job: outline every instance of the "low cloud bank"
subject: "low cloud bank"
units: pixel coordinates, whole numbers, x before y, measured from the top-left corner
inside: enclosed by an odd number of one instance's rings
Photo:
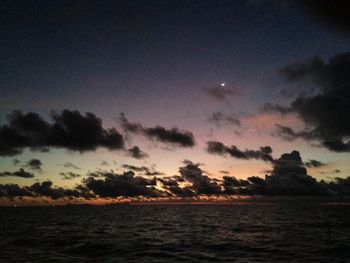
[[[293,152],[283,154],[278,158],[271,161],[272,169],[270,173],[263,178],[256,176],[252,176],[245,179],[239,179],[232,176],[226,175],[221,179],[214,179],[209,177],[199,164],[187,160],[182,167],[179,168],[179,175],[170,176],[148,176],[147,178],[135,175],[134,171],[129,171],[119,174],[99,171],[94,173],[90,173],[84,178],[80,184],[71,189],[60,187],[55,187],[52,182],[47,181],[43,182],[37,182],[30,186],[20,186],[16,184],[4,184],[0,185],[0,197],[14,198],[27,196],[32,197],[51,197],[52,199],[67,198],[82,198],[91,199],[100,197],[104,198],[127,197],[193,197],[207,195],[254,195],[277,196],[339,196],[350,195],[350,177],[344,178],[336,178],[332,181],[328,182],[322,180],[318,182],[316,179],[308,175],[306,167],[310,166],[309,162],[303,162],[298,151],[291,151]],[[65,176],[69,179],[78,178],[76,174],[65,173],[61,176]],[[144,172],[144,167],[129,167],[136,171]],[[267,155],[271,151],[266,149],[262,151]],[[321,165],[314,160],[313,166]],[[6,173],[1,176],[13,176]]]

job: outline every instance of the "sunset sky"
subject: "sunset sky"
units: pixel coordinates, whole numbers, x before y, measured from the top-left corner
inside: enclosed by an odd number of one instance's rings
[[[189,164],[197,164],[210,179],[231,175],[241,180],[254,175],[263,178],[273,170],[274,162],[283,154],[298,150],[308,174],[318,180],[349,176],[350,124],[348,115],[350,108],[349,87],[350,83],[349,22],[327,17],[309,1],[265,1],[261,0],[241,1],[4,1],[0,5],[0,184],[16,184],[20,186],[29,186],[37,182],[51,181],[56,187],[73,188],[92,172],[113,172],[118,175],[130,170],[148,179],[179,175],[179,168]],[[68,124],[72,126],[74,142],[60,134],[55,128]],[[9,133],[24,136],[11,142]],[[210,149],[210,142],[222,143],[219,148]],[[38,132],[35,120],[39,120],[44,128]],[[273,153],[259,148],[270,146]],[[90,126],[97,129],[91,133]],[[266,160],[266,153],[272,160]]]

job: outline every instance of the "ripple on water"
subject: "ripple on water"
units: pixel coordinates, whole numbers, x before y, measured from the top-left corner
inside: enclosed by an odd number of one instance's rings
[[[279,205],[275,206],[243,205],[188,205],[136,206],[74,207],[0,208],[0,262],[167,262],[332,262],[350,262],[349,210],[338,206],[321,206],[310,204],[306,205]]]

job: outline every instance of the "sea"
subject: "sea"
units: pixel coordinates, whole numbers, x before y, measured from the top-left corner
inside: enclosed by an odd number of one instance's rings
[[[0,262],[154,262],[350,262],[350,206],[339,204],[319,204],[298,202],[278,203],[258,203],[237,204],[151,204],[94,206],[19,207],[0,208]]]

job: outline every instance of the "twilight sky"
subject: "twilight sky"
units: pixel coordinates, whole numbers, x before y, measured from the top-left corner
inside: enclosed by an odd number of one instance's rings
[[[241,1],[1,1],[0,13],[0,184],[16,184],[23,187],[39,182],[52,181],[54,186],[72,188],[88,177],[88,173],[115,171],[116,175],[131,170],[147,179],[167,177],[180,174],[186,179],[184,168],[201,169],[211,180],[229,175],[241,179],[253,176],[264,177],[274,169],[281,155],[295,150],[299,152],[308,174],[318,180],[349,176],[350,124],[347,114],[350,109],[350,84],[349,23],[347,14],[342,12],[343,1],[336,7],[326,0],[324,6],[317,6],[314,1],[265,1],[261,0]]]

